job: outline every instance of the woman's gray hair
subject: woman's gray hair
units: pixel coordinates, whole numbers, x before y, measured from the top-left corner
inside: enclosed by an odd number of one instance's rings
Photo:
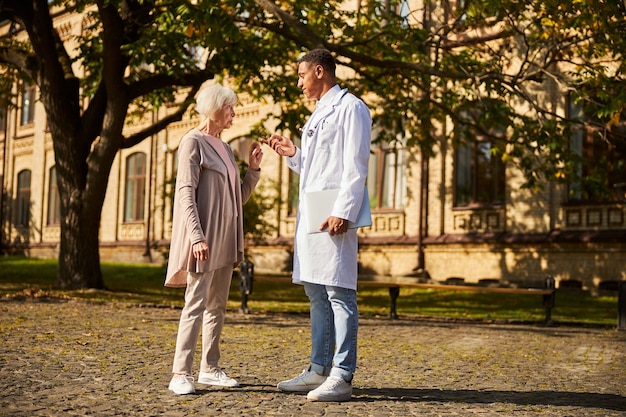
[[[195,110],[202,116],[212,119],[217,111],[221,109],[225,105],[235,105],[237,102],[237,94],[231,89],[218,84],[212,84],[203,88],[202,88],[196,97],[196,105]]]

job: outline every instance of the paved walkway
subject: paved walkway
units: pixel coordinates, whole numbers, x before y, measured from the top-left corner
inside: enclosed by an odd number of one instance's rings
[[[626,416],[626,332],[606,329],[465,323],[411,319],[392,321],[385,318],[361,320],[359,347],[359,367],[355,376],[353,401],[346,403],[308,403],[305,396],[279,393],[274,384],[300,372],[308,364],[308,318],[301,315],[243,315],[230,311],[223,336],[221,365],[227,373],[240,381],[240,388],[221,389],[197,385],[197,395],[177,396],[167,391],[179,310],[164,308],[147,308],[57,300],[2,301],[0,307],[0,416],[295,416],[551,416]]]

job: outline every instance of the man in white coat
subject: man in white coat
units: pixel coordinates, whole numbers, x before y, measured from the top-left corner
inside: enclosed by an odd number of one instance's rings
[[[263,141],[280,155],[285,156],[289,167],[300,176],[299,188],[300,198],[295,238],[293,282],[303,285],[310,302],[312,348],[309,367],[296,377],[278,384],[279,390],[287,392],[307,392],[307,399],[314,401],[349,401],[352,394],[352,378],[356,368],[358,320],[356,297],[358,240],[356,228],[349,228],[349,222],[355,222],[362,204],[370,204],[364,200],[370,148],[372,120],[369,109],[361,100],[338,86],[335,75],[336,63],[328,50],[314,49],[298,60],[298,84],[306,98],[317,100],[317,107],[302,130],[301,148],[296,147],[290,139],[276,134]],[[320,233],[310,233],[306,227],[307,211],[302,199],[306,193],[329,189],[340,189],[331,214],[319,227]]]

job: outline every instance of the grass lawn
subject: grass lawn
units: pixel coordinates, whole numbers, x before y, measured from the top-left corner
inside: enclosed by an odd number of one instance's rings
[[[45,297],[86,299],[96,301],[179,307],[183,306],[183,290],[163,287],[165,267],[152,265],[101,263],[106,290],[61,290],[55,287],[57,260],[28,259],[21,257],[0,257],[0,297]],[[464,291],[453,291],[401,288],[396,311],[402,317],[428,317],[454,319],[507,320],[518,322],[542,323],[545,315],[541,296]],[[556,297],[556,307],[551,311],[554,323],[617,327],[617,293],[595,296],[579,290],[558,290]],[[308,301],[301,287],[287,282],[275,282],[255,281],[247,306],[254,312],[273,312],[308,313]],[[389,301],[388,290],[383,287],[363,287],[359,292],[358,298],[360,314],[366,316],[387,316],[389,312]],[[237,279],[233,279],[228,308],[236,311],[242,303]]]

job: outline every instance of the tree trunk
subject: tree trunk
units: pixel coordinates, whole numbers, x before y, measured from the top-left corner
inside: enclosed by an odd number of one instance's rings
[[[104,283],[100,267],[99,246],[99,232],[102,207],[107,189],[108,177],[117,146],[103,136],[85,162],[75,157],[69,150],[73,148],[67,144],[79,142],[66,137],[55,142],[57,164],[65,168],[58,170],[58,187],[60,194],[62,216],[57,284],[62,288],[83,288],[104,289]],[[76,163],[61,163],[69,159]]]
[[[104,289],[104,283],[100,267],[99,246],[99,232],[102,206],[106,192],[109,173],[117,148],[114,144],[102,137],[89,155],[80,145],[90,142],[62,129],[57,129],[54,145],[57,168],[57,179],[61,205],[60,243],[57,276],[57,285],[62,288],[78,289],[83,288]]]
[[[69,288],[74,289],[83,288],[104,289],[104,284],[100,266],[98,235],[99,231],[100,213],[81,213],[80,207],[71,203],[61,225],[60,247],[58,263],[57,285],[62,288]]]

